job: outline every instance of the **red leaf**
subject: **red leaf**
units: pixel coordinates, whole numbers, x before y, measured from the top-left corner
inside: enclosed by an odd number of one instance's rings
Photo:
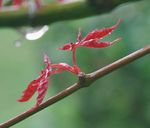
[[[42,102],[46,94],[46,92],[48,88],[48,83],[49,79],[47,78],[42,81],[41,82],[41,83],[38,87],[37,89],[38,93],[37,102],[36,106],[39,106]]]
[[[34,94],[37,90],[38,94],[36,106],[38,106],[43,101],[43,97],[44,98],[48,87],[48,83],[49,77],[51,74],[51,63],[47,55],[45,53],[44,57],[44,61],[46,65],[47,65],[45,69],[42,70],[40,76],[36,79],[29,83],[28,88],[27,86],[27,90],[26,88],[24,92],[23,90],[23,95],[21,97],[18,101],[21,102],[25,102],[29,100]]]
[[[83,46],[91,48],[100,48],[107,47],[121,40],[121,38],[119,38],[111,42],[107,41],[103,42],[100,42],[99,39],[93,39],[86,41],[79,46]]]
[[[78,33],[77,38],[78,43],[80,43],[82,38],[81,30],[79,29]]]
[[[121,21],[120,18],[115,25],[111,27],[102,29],[97,30],[99,29],[97,29],[93,31],[88,34],[87,35],[84,39],[80,39],[82,38],[81,33],[80,31],[79,31],[77,39],[78,42],[74,43],[66,44],[61,48],[58,49],[61,50],[68,50],[73,51],[74,49],[74,52],[76,48],[80,46],[90,47],[93,48],[97,48],[106,47],[112,45],[113,43],[118,41],[119,39],[120,41],[120,38],[112,42],[107,41],[105,42],[100,42],[99,40],[101,39],[115,30]]]
[[[37,80],[34,80],[30,83],[29,84],[26,90],[23,91],[23,94],[20,99],[17,100],[20,102],[26,102],[27,101],[33,96],[37,89],[38,85],[38,84]]]
[[[95,39],[98,38],[98,39],[102,38],[107,35],[110,34],[111,34],[112,31],[115,30],[121,21],[120,18],[115,25],[109,28],[99,29],[97,29],[89,33],[82,41],[83,42],[91,39]]]
[[[57,63],[59,64],[54,64],[50,65],[53,67],[51,68],[55,68],[52,72],[52,74],[55,74],[61,72],[65,70],[70,72],[74,74],[78,74],[80,71],[80,69],[76,67],[72,67],[69,65],[65,63]]]
[[[77,42],[68,44],[66,44],[61,48],[58,49],[61,50],[68,50],[72,51],[72,55],[73,67],[73,71],[69,70],[69,71],[73,72],[77,74],[80,72],[80,68],[77,65],[75,56],[76,48],[80,47],[78,46],[93,48],[100,48],[109,46],[115,43],[116,42],[117,42],[122,38],[119,38],[111,42],[108,41],[102,42],[99,40],[101,39],[112,32],[112,31],[116,29],[119,24],[121,20],[119,19],[115,25],[111,27],[97,30],[97,29],[93,31],[88,34],[87,35],[83,40],[82,38],[80,30],[77,37]],[[63,70],[59,68],[58,68],[59,71]],[[68,70],[67,67],[65,70]]]
[[[46,69],[51,71],[52,70],[51,67],[51,62],[47,54],[45,54],[44,57],[44,62],[47,66]]]

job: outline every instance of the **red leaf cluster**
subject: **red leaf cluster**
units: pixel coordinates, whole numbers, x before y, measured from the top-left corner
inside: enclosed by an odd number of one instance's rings
[[[66,63],[60,63],[52,64],[50,60],[46,54],[44,56],[44,62],[46,65],[45,69],[42,70],[39,77],[29,83],[28,87],[23,91],[23,95],[21,97],[18,101],[20,102],[24,102],[29,100],[35,93],[36,92],[38,93],[36,106],[39,106],[42,102],[45,96],[46,92],[48,88],[48,83],[50,75],[62,72],[63,71],[68,71],[74,74],[79,74],[81,71],[76,62],[75,54],[76,50],[76,48],[81,47],[96,48],[100,48],[109,46],[120,40],[120,38],[117,39],[111,42],[110,41],[106,41],[102,42],[101,39],[115,30],[120,22],[120,20],[118,20],[118,21],[114,26],[107,28],[95,30],[86,35],[82,40],[81,32],[79,31],[77,39],[77,42],[73,43],[66,44],[59,50],[68,50],[72,51],[72,56],[73,66],[71,66]]]
[[[100,48],[107,47],[119,41],[120,40],[122,39],[120,38],[119,38],[111,42],[109,41],[101,41],[101,39],[110,34],[116,29],[119,24],[121,20],[119,19],[116,24],[111,27],[102,29],[98,29],[94,30],[88,34],[82,39],[81,32],[79,31],[77,39],[77,42],[73,43],[70,43],[66,44],[61,48],[58,49],[61,50],[67,50],[72,51],[72,56],[73,64],[76,71],[76,68],[79,72],[78,73],[80,72],[80,68],[77,66],[75,54],[76,50],[76,48],[81,47],[96,48]]]
[[[65,70],[70,72],[74,74],[78,74],[80,71],[80,69],[76,67],[73,67],[65,63],[60,63],[56,64],[52,64],[52,68],[56,69],[52,71],[52,74],[55,74],[61,72]]]
[[[76,49],[76,48],[81,46],[83,47],[96,48],[100,48],[109,46],[120,40],[120,38],[116,39],[116,40],[111,42],[107,41],[103,42],[99,41],[102,39],[106,36],[110,34],[116,29],[119,24],[121,20],[119,19],[115,25],[111,27],[102,29],[98,29],[94,30],[88,34],[82,39],[81,33],[79,30],[77,41],[78,42],[65,44],[62,48],[58,48],[61,50],[72,50]]]
[[[39,77],[29,83],[28,87],[23,92],[23,94],[20,99],[17,100],[20,102],[25,102],[29,100],[35,93],[37,90],[38,94],[36,106],[39,106],[37,105],[41,104],[42,101],[45,96],[47,89],[48,89],[48,85],[49,77],[51,74],[51,63],[47,55],[45,53],[44,60],[45,64],[47,65],[45,69],[42,70]]]
[[[65,63],[51,64],[51,62],[48,56],[45,53],[44,58],[44,63],[47,65],[45,69],[42,70],[39,77],[29,83],[28,87],[23,91],[23,94],[20,99],[17,100],[20,102],[25,102],[29,100],[36,92],[38,93],[37,100],[36,107],[40,105],[42,102],[44,98],[48,88],[48,83],[50,75],[62,72],[63,71],[68,71],[74,74],[78,74],[79,70],[75,69],[77,68],[72,67],[69,65]]]

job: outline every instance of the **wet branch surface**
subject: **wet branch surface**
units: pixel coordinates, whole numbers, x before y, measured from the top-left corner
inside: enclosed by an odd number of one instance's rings
[[[38,107],[31,109],[20,114],[5,122],[0,124],[0,128],[7,128],[12,126],[24,120],[29,117],[46,108],[50,106],[64,98],[70,95],[80,89],[92,85],[92,83],[104,76],[112,72],[113,71],[117,70],[118,68],[122,67],[127,64],[128,64],[133,61],[142,57],[150,53],[150,45],[148,45],[144,47],[122,58],[98,70],[91,73],[87,74],[82,73],[78,75],[79,79],[78,82],[67,88],[55,95],[51,97],[46,101],[43,103]]]
[[[87,1],[82,1],[74,2],[66,4],[61,4],[57,2],[55,3],[51,3],[44,5],[41,6],[41,8],[34,10],[30,7],[22,7],[18,9],[13,9],[12,7],[7,9],[0,10],[0,27],[11,27],[30,26],[39,26],[51,24],[55,22],[67,20],[71,20],[76,19],[87,17],[102,14],[108,12],[112,10],[119,5],[128,2],[132,2],[137,1],[139,0],[85,0]]]

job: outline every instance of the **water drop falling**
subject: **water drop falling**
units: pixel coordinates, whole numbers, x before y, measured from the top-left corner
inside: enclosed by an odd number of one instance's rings
[[[28,30],[25,34],[25,38],[28,40],[36,40],[42,37],[49,29],[48,25],[44,25],[43,27],[37,28],[32,28]]]
[[[22,43],[22,41],[20,40],[16,40],[14,43],[15,47],[20,47]]]

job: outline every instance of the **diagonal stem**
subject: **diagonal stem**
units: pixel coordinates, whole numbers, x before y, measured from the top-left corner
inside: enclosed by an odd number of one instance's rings
[[[50,106],[66,97],[70,95],[78,90],[83,87],[87,87],[91,85],[92,83],[93,82],[108,74],[113,71],[114,71],[119,68],[122,67],[127,64],[134,61],[135,60],[142,57],[142,56],[146,55],[150,53],[150,45],[149,45],[142,48],[124,57],[96,71],[89,74],[80,74],[79,78],[79,82],[74,84],[66,89],[60,92],[43,103],[38,107],[32,109],[20,114],[5,122],[0,124],[0,128],[7,128],[16,124],[22,121],[38,112]]]
[[[150,45],[148,45],[144,47],[124,57],[104,67],[96,71],[89,74],[88,75],[89,79],[94,81],[106,75],[119,68],[131,62],[132,62],[137,59],[145,55],[150,53]]]

